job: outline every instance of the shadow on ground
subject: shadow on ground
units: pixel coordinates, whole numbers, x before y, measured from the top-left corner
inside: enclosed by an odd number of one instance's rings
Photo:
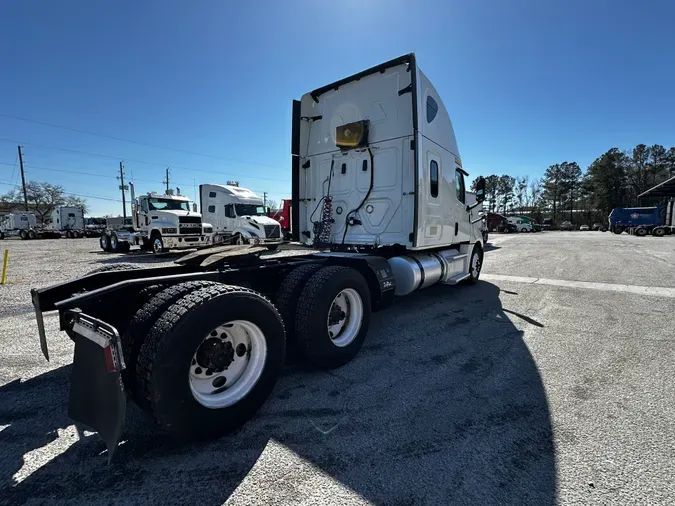
[[[359,357],[347,366],[330,372],[308,370],[297,364],[289,364],[273,395],[257,417],[236,433],[206,445],[181,447],[156,434],[138,410],[130,409],[126,438],[110,468],[97,435],[84,437],[17,484],[12,477],[23,464],[23,454],[43,447],[55,438],[55,430],[70,424],[65,417],[69,368],[61,368],[21,384],[11,383],[0,388],[3,408],[1,424],[11,424],[0,433],[0,503],[17,504],[55,500],[99,505],[119,500],[132,503],[220,505],[241,485],[241,492],[262,502],[298,504],[312,491],[312,465],[375,504],[554,504],[556,475],[551,423],[545,391],[536,366],[518,330],[502,310],[497,286],[484,282],[472,287],[433,287],[398,302],[395,307],[374,315],[370,335]],[[311,466],[298,466],[287,455],[291,451]]]

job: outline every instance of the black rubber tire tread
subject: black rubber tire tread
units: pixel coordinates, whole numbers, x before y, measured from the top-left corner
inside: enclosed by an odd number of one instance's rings
[[[123,352],[126,368],[123,372],[123,378],[126,387],[134,401],[144,409],[148,408],[144,395],[140,393],[136,379],[136,366],[140,350],[151,329],[160,316],[173,304],[180,298],[196,290],[219,284],[213,281],[197,280],[174,285],[163,289],[157,285],[153,285],[142,290],[139,295],[142,300],[142,304],[131,320],[122,337]]]
[[[482,270],[484,258],[484,252],[480,245],[477,242],[472,250],[471,255],[469,258],[469,277],[464,281],[468,284],[472,285],[477,284]],[[474,278],[471,274],[471,267],[472,263],[471,261],[475,252],[476,253],[481,256],[480,257],[481,264],[478,276]]]
[[[652,231],[652,235],[656,237],[661,237],[665,235],[665,230],[661,228],[656,228]]]
[[[643,228],[637,228],[635,235],[642,237],[643,237],[649,234],[648,233],[647,229]]]
[[[106,252],[110,251],[110,241],[109,237],[105,234],[102,234],[100,238],[99,239],[99,247],[100,247],[102,251]]]
[[[296,319],[296,312],[299,298],[303,288],[312,275],[322,268],[323,264],[306,264],[298,267],[289,272],[280,284],[275,296],[274,302],[281,316],[285,326],[287,342],[294,343],[296,331],[295,325]]]
[[[140,394],[144,395],[146,410],[160,427],[177,439],[189,441],[214,439],[240,427],[254,415],[270,395],[283,368],[285,347],[285,333],[280,315],[270,301],[257,292],[243,287],[220,284],[191,291],[171,305],[155,323],[140,350],[136,369]],[[195,325],[207,327],[217,319],[222,323],[237,317],[247,318],[261,327],[267,338],[267,359],[260,378],[249,394],[234,405],[219,409],[207,409],[197,402],[192,395],[186,375],[194,350],[187,354],[186,350],[198,346],[202,337]],[[215,311],[212,307],[211,300],[230,298]],[[190,332],[183,328],[189,324]]]
[[[89,272],[88,274],[92,274],[101,272],[120,271],[125,271],[141,269],[139,265],[128,263],[118,263],[116,264],[111,264],[102,266],[95,269]]]
[[[337,266],[325,266],[313,274],[304,286],[298,299],[295,317],[295,340],[298,350],[308,362],[317,367],[329,369],[341,366],[352,360],[358,353],[367,335],[371,314],[371,297],[367,282],[359,272],[351,267]],[[338,347],[331,341],[326,325],[326,319],[332,303],[338,292],[345,288],[353,288],[358,291],[363,303],[363,320],[358,334],[350,344],[344,347]]]

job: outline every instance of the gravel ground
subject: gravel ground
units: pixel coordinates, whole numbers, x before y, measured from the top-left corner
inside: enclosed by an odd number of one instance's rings
[[[549,233],[494,236],[485,258],[483,281],[474,286],[434,287],[397,301],[395,307],[375,314],[363,352],[349,365],[333,371],[315,371],[290,362],[273,395],[255,419],[238,432],[206,445],[178,446],[157,433],[138,409],[130,407],[124,443],[109,467],[99,437],[73,425],[65,415],[72,348],[53,315],[46,319],[52,362],[42,360],[28,289],[67,280],[110,261],[158,262],[150,256],[102,255],[94,240],[4,241],[0,247],[10,249],[9,285],[0,290],[0,504],[256,504],[561,504],[618,503],[673,504],[675,465],[675,349],[671,318],[675,310],[675,238],[641,238],[591,232]],[[647,296],[638,293],[642,286],[663,287]]]

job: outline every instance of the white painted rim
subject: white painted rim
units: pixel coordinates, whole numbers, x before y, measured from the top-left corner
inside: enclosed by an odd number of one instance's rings
[[[333,344],[339,347],[346,347],[357,337],[363,320],[364,311],[363,306],[363,302],[360,295],[355,289],[348,288],[339,292],[334,299],[329,309],[329,314],[327,317],[327,330]],[[342,311],[345,315],[338,322],[331,325],[330,312],[335,309]]]
[[[217,371],[205,368],[203,364],[198,363],[199,347],[193,356],[189,371],[189,384],[194,399],[203,406],[210,409],[220,409],[232,406],[247,396],[260,379],[265,366],[267,354],[267,345],[264,333],[259,327],[250,321],[242,320],[235,320],[216,327],[202,341],[200,347],[208,340],[216,339],[234,351],[232,361],[225,369]]]

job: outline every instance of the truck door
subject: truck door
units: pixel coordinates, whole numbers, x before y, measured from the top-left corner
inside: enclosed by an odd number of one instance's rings
[[[139,225],[144,226],[148,226],[150,221],[148,216],[149,210],[148,202],[147,198],[140,198],[140,207],[141,209],[139,215]]]
[[[470,217],[468,212],[466,209],[466,191],[464,173],[459,167],[455,167],[455,175],[454,173],[456,198],[455,207],[456,205],[457,234],[454,242],[469,242],[471,238],[471,230],[472,226],[470,222]]]
[[[224,205],[225,213],[223,230],[224,236],[228,237],[232,235],[234,230],[237,226],[237,218],[234,203]]]

